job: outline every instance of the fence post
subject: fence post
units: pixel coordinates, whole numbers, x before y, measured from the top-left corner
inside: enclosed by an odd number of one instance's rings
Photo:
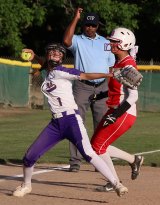
[[[32,63],[31,65],[29,75],[29,81],[28,94],[29,99],[28,106],[30,108],[32,108],[32,103],[31,96],[32,82],[32,73],[31,75],[32,71]]]
[[[154,63],[152,58],[150,61],[150,65],[153,65]]]

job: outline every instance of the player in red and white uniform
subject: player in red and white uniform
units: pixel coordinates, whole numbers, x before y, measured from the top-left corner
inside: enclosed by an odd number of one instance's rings
[[[110,146],[113,142],[121,136],[132,127],[136,119],[137,112],[136,109],[136,102],[138,99],[138,92],[136,88],[132,89],[120,83],[113,78],[115,77],[110,77],[108,85],[108,96],[107,105],[109,109],[101,121],[91,140],[92,146],[96,153],[101,156],[111,169],[118,181],[118,177],[112,162],[111,157],[116,157],[128,161],[131,167],[132,171],[131,176],[132,180],[136,179],[139,173],[140,168],[143,162],[143,157],[141,156],[132,155],[117,148],[113,146]],[[118,28],[114,30],[109,38],[112,53],[114,53],[116,57],[116,62],[111,71],[112,72],[117,69],[123,68],[127,66],[131,65],[137,69],[136,63],[134,59],[130,55],[129,51],[134,48],[135,44],[135,37],[132,31],[128,29],[124,28]],[[112,188],[111,184],[107,183],[105,186],[97,188],[98,191],[110,191]]]

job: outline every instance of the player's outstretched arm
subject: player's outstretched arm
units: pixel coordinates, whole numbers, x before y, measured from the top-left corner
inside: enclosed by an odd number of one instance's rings
[[[113,77],[113,74],[111,73],[81,73],[80,78],[82,80],[91,80],[103,78],[108,78]]]

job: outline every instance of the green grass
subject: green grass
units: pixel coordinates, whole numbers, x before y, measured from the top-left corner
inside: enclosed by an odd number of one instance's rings
[[[6,161],[15,162],[20,162],[25,152],[29,146],[34,140],[51,118],[50,112],[47,110],[29,110],[28,112],[16,114],[10,114],[10,116],[4,116],[0,117],[0,162]],[[136,122],[134,126],[125,134],[117,140],[114,144],[116,146],[131,153],[137,153],[151,151],[160,149],[160,138],[159,140],[160,132],[160,113],[140,112]],[[64,140],[44,155],[39,161],[44,163],[68,163],[69,159],[69,150],[68,141]],[[145,160],[144,164],[151,166],[160,166],[160,152],[145,155]],[[90,137],[91,137],[93,130],[91,116],[90,112],[88,112],[86,124],[87,129]],[[114,162],[120,164],[125,164],[125,162],[118,161]]]
[[[140,112],[138,116],[137,120],[134,126],[126,133],[114,143],[114,145],[127,151],[131,153],[138,153],[151,151],[156,150],[160,150],[160,138],[159,140],[160,132],[160,128],[159,130],[160,122],[160,113]],[[148,154],[144,155],[145,159],[145,160],[144,164],[154,166],[160,166],[160,152],[155,152],[157,153]]]

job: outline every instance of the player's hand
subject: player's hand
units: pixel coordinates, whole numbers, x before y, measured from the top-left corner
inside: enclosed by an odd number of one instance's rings
[[[105,127],[109,125],[114,123],[116,121],[116,117],[112,114],[105,116],[104,120],[103,127]]]
[[[106,78],[114,77],[114,74],[110,72],[109,74],[108,72]]]
[[[93,94],[89,96],[89,102],[90,104],[94,104],[95,103],[97,99],[97,95],[95,94]]]
[[[41,72],[39,70],[35,70],[37,71],[33,72],[33,76],[38,77],[39,76]]]
[[[81,18],[81,14],[83,10],[82,8],[77,8],[75,15],[75,17],[79,20]]]
[[[22,50],[22,52],[31,53],[31,57],[30,57],[29,61],[32,61],[34,59],[35,55],[34,51],[32,49],[28,49],[26,48]]]

